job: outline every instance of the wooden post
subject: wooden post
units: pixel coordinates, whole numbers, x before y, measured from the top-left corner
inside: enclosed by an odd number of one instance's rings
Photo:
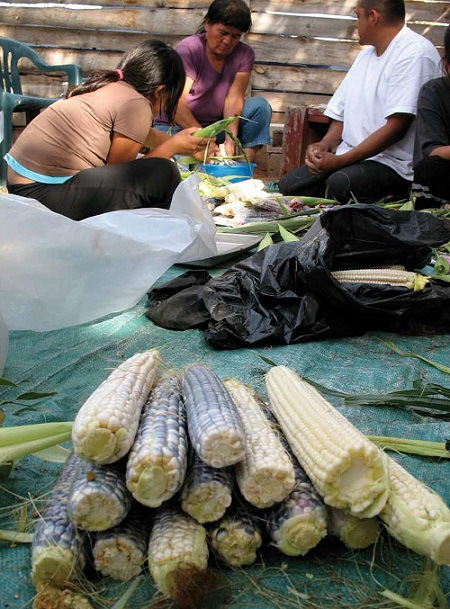
[[[282,175],[300,165],[301,143],[303,139],[303,134],[306,110],[306,106],[300,107],[287,107],[284,126],[282,146],[282,152],[281,175]]]

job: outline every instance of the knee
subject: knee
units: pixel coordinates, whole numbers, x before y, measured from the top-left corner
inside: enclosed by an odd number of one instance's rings
[[[424,157],[415,167],[414,170],[414,182],[427,186],[434,181],[435,176],[440,174],[443,168],[442,165],[445,163],[447,172],[450,168],[450,161],[445,162],[445,159],[436,155]]]
[[[269,103],[265,98],[261,97],[253,97],[246,100],[245,104],[248,108],[249,112],[246,118],[252,118],[257,119],[261,122],[270,122],[272,115],[272,109]]]
[[[337,171],[329,176],[326,181],[326,198],[333,199],[342,204],[349,203],[352,197],[350,180],[347,174],[341,171]]]

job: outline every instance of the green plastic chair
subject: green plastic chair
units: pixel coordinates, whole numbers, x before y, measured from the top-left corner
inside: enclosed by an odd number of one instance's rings
[[[33,63],[36,68],[42,72],[63,72],[67,74],[68,86],[82,84],[82,70],[80,64],[50,65],[43,61],[35,51],[29,45],[4,37],[0,37],[0,77],[1,81],[0,96],[0,186],[5,186],[7,166],[3,158],[10,148],[12,141],[12,116],[14,112],[21,111],[25,112],[26,124],[38,114],[40,110],[54,103],[58,98],[47,98],[24,95],[22,91],[21,80],[18,63],[21,58],[26,58]]]

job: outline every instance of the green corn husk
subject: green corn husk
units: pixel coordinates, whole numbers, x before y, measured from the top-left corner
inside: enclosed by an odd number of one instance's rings
[[[368,435],[369,439],[381,448],[394,451],[422,456],[437,457],[450,459],[450,450],[446,450],[446,442],[437,442],[427,441],[405,438],[399,438],[386,436]]]
[[[226,129],[229,125],[237,119],[243,119],[243,117],[236,115],[234,115],[215,122],[205,127],[201,128],[192,134],[196,137],[203,138],[209,138],[216,137],[220,133]]]
[[[244,225],[233,227],[217,227],[217,232],[228,233],[247,233],[262,234],[266,233],[273,234],[279,232],[279,225],[294,233],[306,230],[315,222],[316,217],[304,216],[292,216],[284,218],[262,222],[250,222]]]

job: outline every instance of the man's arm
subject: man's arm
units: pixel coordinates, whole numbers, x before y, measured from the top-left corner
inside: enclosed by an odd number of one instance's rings
[[[245,93],[250,80],[251,72],[238,72],[235,77],[225,98],[223,116],[225,118],[236,115],[241,115],[242,113],[244,103]],[[225,149],[228,155],[235,155],[235,145],[232,139],[226,134],[225,143]],[[237,137],[239,123],[239,119],[238,119],[228,126],[229,130]]]
[[[388,117],[385,124],[370,135],[359,144],[347,152],[341,155],[335,155],[329,152],[319,152],[313,164],[316,172],[324,172],[335,171],[341,168],[375,156],[393,144],[401,140],[406,134],[411,124],[414,119],[414,115],[410,114],[397,113]]]

